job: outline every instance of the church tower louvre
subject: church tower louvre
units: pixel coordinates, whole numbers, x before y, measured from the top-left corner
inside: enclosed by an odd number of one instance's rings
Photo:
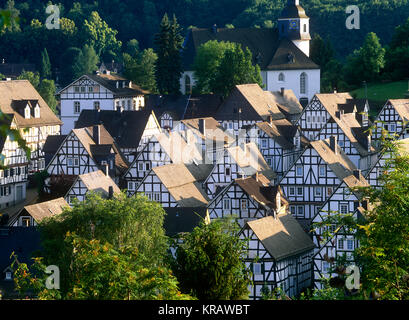
[[[309,57],[310,49],[310,42],[311,38],[310,33],[309,18],[306,14],[304,9],[301,6],[299,0],[288,0],[287,4],[278,20],[279,36],[281,38],[286,38],[290,40],[302,51]]]

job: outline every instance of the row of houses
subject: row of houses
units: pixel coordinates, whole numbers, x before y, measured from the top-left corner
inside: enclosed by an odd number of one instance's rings
[[[234,215],[242,230],[242,237],[250,240],[249,256],[244,259],[253,272],[252,298],[260,298],[263,286],[271,290],[280,285],[290,297],[312,284],[320,288],[320,278],[329,276],[334,256],[346,253],[352,263],[354,249],[359,245],[353,236],[340,229],[332,240],[322,239],[323,230],[312,229],[313,224],[321,221],[332,211],[362,215],[369,205],[350,189],[354,186],[379,185],[378,182],[387,153],[379,152],[378,143],[383,130],[391,131],[404,140],[408,135],[407,121],[409,100],[389,100],[378,116],[374,132],[367,130],[372,124],[367,117],[370,107],[369,101],[355,99],[346,93],[316,94],[304,109],[289,89],[276,92],[263,91],[258,85],[237,85],[225,100],[210,95],[191,97],[148,97],[141,110],[83,110],[70,131],[63,135],[51,130],[38,151],[45,163],[47,174],[46,189],[53,197],[61,199],[69,206],[84,199],[89,191],[98,191],[108,198],[124,189],[129,196],[140,193],[161,204],[175,221],[167,222],[175,230],[187,230],[180,224],[195,225],[189,217],[195,212],[211,219]],[[26,208],[8,220],[9,227],[35,226],[39,218],[30,214]],[[27,96],[28,107],[35,105],[33,118],[43,125],[39,120],[44,112],[39,103],[40,117],[35,118],[37,105]],[[22,182],[25,191],[26,180],[10,180],[10,171],[5,177],[13,188]],[[17,86],[18,82],[6,81],[7,86]],[[33,160],[22,159],[22,164],[26,165]],[[5,187],[0,192],[11,193]],[[19,172],[29,175],[29,170]]]

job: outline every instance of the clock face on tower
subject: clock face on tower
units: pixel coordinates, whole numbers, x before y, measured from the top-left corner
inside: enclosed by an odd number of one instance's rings
[[[299,29],[298,20],[290,20],[289,23],[289,29],[292,30],[297,30]]]

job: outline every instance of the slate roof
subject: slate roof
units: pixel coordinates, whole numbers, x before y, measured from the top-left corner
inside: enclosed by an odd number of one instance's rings
[[[104,174],[101,170],[97,170],[86,174],[79,175],[76,181],[73,185],[74,186],[77,182],[82,181],[89,191],[92,191],[100,193],[106,198],[109,194],[109,187],[112,187],[114,193],[120,193],[121,191],[112,179],[108,176]],[[66,194],[68,195],[70,191]]]
[[[167,236],[171,237],[176,235],[182,233],[192,232],[194,228],[200,224],[207,216],[207,207],[196,207],[192,208],[186,207],[165,207],[164,209],[166,213],[164,221],[164,228]]]
[[[0,74],[4,75],[5,77],[16,78],[21,75],[22,71],[31,71],[35,73],[36,69],[34,64],[14,63],[0,63]]]
[[[389,102],[394,108],[401,118],[405,121],[409,121],[409,99],[390,99]]]
[[[47,138],[42,150],[45,153],[51,154],[55,154],[58,150],[61,145],[67,136],[68,135],[48,135]]]
[[[116,143],[122,148],[138,148],[140,141],[150,116],[152,115],[152,111],[145,108],[138,111],[126,111],[94,110],[82,110],[75,126],[76,129],[79,128],[89,127],[95,125],[103,124],[106,129],[115,140]]]
[[[184,46],[184,50],[182,54],[182,59],[184,70],[193,70],[193,63],[199,46],[211,40],[227,41],[241,44],[243,49],[247,46],[253,55],[253,64],[258,64],[262,70],[279,70],[302,69],[318,69],[320,68],[289,40],[285,39],[279,39],[278,30],[271,28],[218,28],[216,33],[210,28],[191,28],[185,39]],[[292,53],[294,57],[294,63],[289,63],[288,58],[288,53]]]
[[[315,246],[313,242],[294,217],[290,214],[281,214],[275,218],[271,216],[247,222],[248,227],[252,230],[268,252],[276,261],[279,261],[289,257],[298,255],[313,249]]]
[[[65,208],[70,208],[69,204],[65,200],[63,197],[48,201],[27,206],[24,207],[18,216],[20,216],[22,212],[26,212],[38,223],[45,218],[52,217],[61,214]],[[14,222],[9,223],[13,224]]]
[[[303,108],[299,101],[292,90],[290,89],[285,89],[283,93],[283,94],[279,91],[275,91],[271,92],[277,105],[282,112],[287,114],[294,115],[301,114],[303,110]]]
[[[114,93],[114,97],[132,97],[140,95],[144,95],[149,93],[148,91],[143,89],[137,85],[133,83],[129,87],[130,82],[129,80],[118,75],[114,74],[105,74],[87,74],[86,76],[95,81],[109,90]],[[117,82],[119,82],[119,88],[115,87]],[[125,82],[125,88],[122,87],[122,82]]]
[[[0,81],[0,111],[7,114],[13,114],[18,127],[23,128],[29,127],[51,125],[60,125],[62,124],[61,120],[57,117],[44,100],[28,80],[13,80],[9,81]],[[18,106],[27,102],[33,102],[37,100],[40,108],[40,118],[29,117],[31,119],[25,119],[24,115],[19,112]]]
[[[281,119],[283,120],[278,120],[270,122],[260,122],[255,124],[255,126],[264,132],[270,137],[274,139],[279,145],[285,149],[291,149],[295,147],[293,141],[294,138],[297,132],[298,127],[294,125],[286,119]]]
[[[246,143],[243,147],[238,146],[227,148],[227,151],[229,155],[238,165],[245,175],[251,176],[257,173],[264,175],[267,179],[271,180],[275,178],[276,176],[275,172],[269,167],[265,160],[260,151],[254,142]]]
[[[301,5],[296,5],[296,1],[294,0],[289,0],[287,3],[280,16],[279,19],[298,18],[308,18],[308,17],[305,12],[305,11]]]
[[[273,121],[286,118],[277,105],[275,97],[271,92],[262,90],[262,88],[257,84],[244,84],[242,85],[236,85],[230,94],[223,103],[218,110],[216,117],[217,120],[237,120],[240,115],[240,120],[269,121],[271,117]],[[240,108],[242,112],[239,114]]]
[[[209,201],[207,194],[204,191],[199,183],[194,176],[184,164],[171,164],[152,168],[153,171],[164,185],[180,207],[206,207]]]

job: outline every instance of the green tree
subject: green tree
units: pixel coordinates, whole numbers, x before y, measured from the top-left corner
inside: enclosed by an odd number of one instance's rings
[[[334,59],[334,51],[332,47],[332,45],[329,39],[328,38],[325,42],[318,33],[313,38],[311,42],[310,57],[312,61],[313,61],[320,66],[322,74],[326,71],[326,67],[329,62]]]
[[[38,89],[40,84],[40,76],[38,72],[24,71],[23,69],[23,72],[16,78],[19,80],[29,80],[30,82],[34,87],[34,88]]]
[[[240,240],[238,224],[232,219],[213,220],[209,225],[203,222],[190,233],[183,237],[183,243],[178,246],[176,252],[176,261],[174,267],[174,272],[180,283],[182,292],[191,293],[199,299],[209,299],[220,300],[241,299],[248,298],[248,291],[247,287],[250,282],[249,272],[245,264],[242,259],[246,252],[246,241],[241,239]]]
[[[155,72],[157,85],[158,89],[161,94],[167,94],[176,95],[180,94],[180,80],[182,72],[183,72],[180,52],[181,52],[183,41],[183,37],[180,35],[181,29],[177,21],[176,16],[173,16],[172,22],[170,22],[166,12],[160,24],[160,31],[155,36],[155,41],[157,57]]]
[[[5,31],[10,32],[17,32],[21,31],[20,25],[19,23],[20,17],[19,19],[20,12],[15,6],[15,1],[13,0],[8,0],[4,9],[5,10],[0,10],[0,31],[3,32]]]
[[[57,101],[55,96],[56,92],[56,89],[55,84],[53,80],[45,79],[43,79],[38,89],[38,91],[41,96],[45,101],[54,113],[57,114],[57,108],[56,110],[57,105]]]
[[[97,70],[98,68],[99,59],[93,47],[86,44],[85,44],[78,56],[72,68],[73,72],[74,78],[77,78],[85,74],[89,74]]]
[[[144,50],[141,52],[136,52],[132,57],[130,54],[126,53],[123,54],[124,68],[124,76],[140,86],[144,89],[148,90],[153,93],[157,91],[156,85],[155,70],[155,64],[157,60],[157,56],[153,49],[149,48]],[[133,50],[137,50],[135,47]]]
[[[51,76],[51,65],[47,50],[45,47],[41,54],[41,62],[40,73],[42,78],[48,78],[48,80]]]
[[[84,34],[86,37],[86,42],[95,49],[98,56],[101,57],[110,52],[117,54],[119,53],[122,45],[122,42],[116,39],[117,31],[109,27],[107,23],[99,16],[98,12],[93,11],[89,19],[84,21]]]
[[[215,40],[212,40],[205,43],[198,48],[195,58],[193,67],[194,73],[194,78],[196,79],[195,90],[201,93],[209,93],[212,91],[210,87],[210,82],[212,78],[217,71],[227,49],[233,49],[234,44],[230,42],[219,42]]]
[[[74,47],[70,47],[64,52],[60,58],[60,66],[61,64],[59,75],[59,84],[64,87],[66,85],[67,85],[74,80],[75,80],[75,67],[76,62],[82,51],[78,48]]]
[[[234,47],[226,50],[218,68],[209,82],[209,86],[212,92],[223,95],[225,98],[231,91],[235,85],[254,83],[256,83],[263,87],[259,65],[252,66],[252,54],[248,48],[243,51],[240,44],[234,44]]]

